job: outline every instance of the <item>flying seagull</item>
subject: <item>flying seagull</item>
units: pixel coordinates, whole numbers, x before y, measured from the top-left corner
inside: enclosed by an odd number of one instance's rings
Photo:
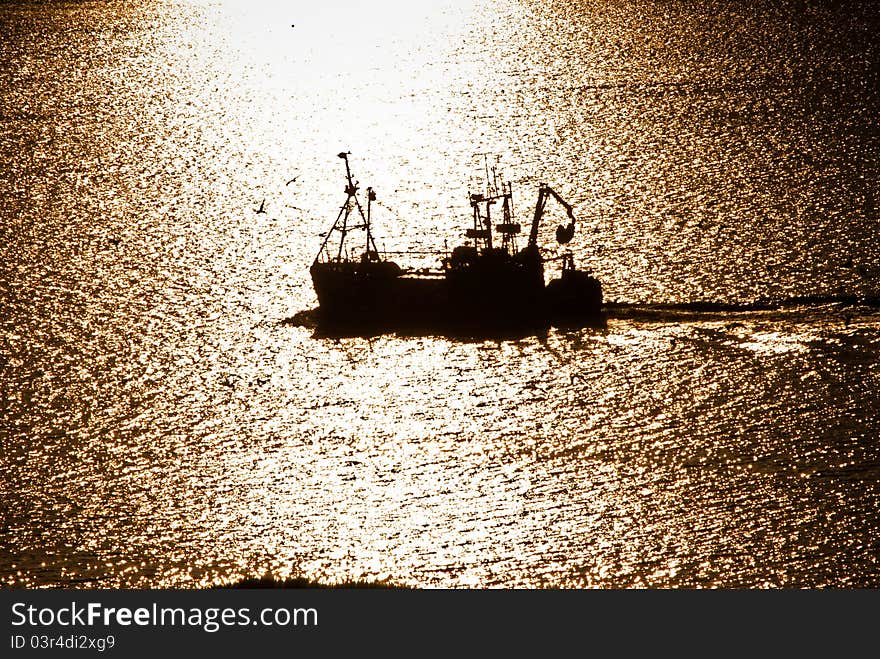
[[[265,214],[266,212],[264,208],[265,204],[265,199],[263,199],[259,208],[254,211],[258,214],[263,213]]]

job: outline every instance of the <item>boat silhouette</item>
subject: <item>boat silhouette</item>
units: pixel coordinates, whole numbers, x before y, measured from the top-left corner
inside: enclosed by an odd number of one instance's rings
[[[514,331],[526,328],[595,325],[603,321],[601,283],[587,272],[576,269],[571,251],[561,255],[561,275],[545,284],[545,260],[538,245],[539,228],[547,200],[554,198],[566,208],[571,223],[556,230],[561,243],[570,241],[574,233],[574,218],[571,206],[549,186],[541,184],[526,244],[521,250],[516,243],[522,227],[512,218],[512,193],[510,183],[491,184],[484,193],[470,194],[474,225],[465,231],[466,242],[450,251],[436,252],[439,268],[433,269],[402,267],[389,256],[424,256],[426,252],[387,252],[378,250],[373,233],[371,211],[377,196],[371,187],[366,188],[366,208],[358,197],[359,183],[352,178],[348,151],[337,154],[345,161],[346,197],[309,270],[319,303],[316,317],[320,328],[355,332],[407,330],[446,331]],[[501,203],[501,221],[493,226],[492,206]],[[354,245],[352,235],[360,232],[361,240]]]

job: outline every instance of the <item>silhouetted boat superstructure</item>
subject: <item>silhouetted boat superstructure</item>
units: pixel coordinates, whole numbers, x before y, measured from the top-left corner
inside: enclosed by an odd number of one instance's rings
[[[557,240],[562,244],[571,241],[576,223],[570,205],[549,186],[541,184],[526,246],[519,250],[516,240],[522,228],[513,220],[511,184],[506,183],[487,185],[487,192],[470,195],[474,225],[466,231],[467,242],[450,251],[437,253],[440,269],[404,269],[377,248],[371,225],[372,202],[377,198],[372,188],[367,188],[365,210],[358,197],[359,184],[351,176],[348,153],[339,153],[346,166],[346,198],[309,271],[319,302],[318,321],[321,326],[358,331],[393,329],[456,330],[508,330],[555,325],[589,325],[602,321],[602,294],[600,282],[587,273],[576,269],[571,252],[562,255],[562,274],[545,286],[544,263],[538,244],[539,227],[546,202],[553,197],[566,208],[571,223],[557,228]],[[363,241],[352,255],[350,233],[363,231]],[[491,212],[493,205],[501,203],[501,222],[493,226]],[[338,235],[338,244],[330,242]]]

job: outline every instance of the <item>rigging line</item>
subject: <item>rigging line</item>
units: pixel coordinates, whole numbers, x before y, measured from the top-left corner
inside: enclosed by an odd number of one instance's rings
[[[375,200],[372,202],[380,206],[391,213],[399,220],[403,219],[401,215],[395,210],[390,207],[384,203],[378,200]]]

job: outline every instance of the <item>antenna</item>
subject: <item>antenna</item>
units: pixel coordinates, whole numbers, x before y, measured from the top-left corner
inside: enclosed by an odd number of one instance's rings
[[[487,192],[487,196],[491,196],[491,191],[489,186],[488,163],[488,154],[484,153],[484,159],[485,177]]]

